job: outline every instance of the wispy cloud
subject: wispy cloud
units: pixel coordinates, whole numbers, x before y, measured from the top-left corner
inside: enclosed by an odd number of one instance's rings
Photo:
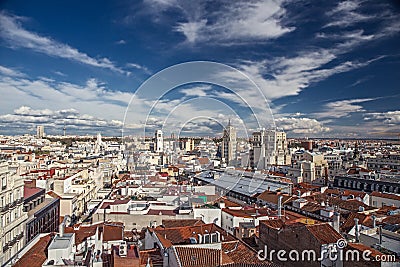
[[[146,73],[147,74],[152,74],[152,72],[145,66],[135,63],[128,63],[127,62],[126,67],[131,68],[137,69],[142,71]]]
[[[353,99],[336,101],[327,103],[325,106],[325,111],[313,114],[317,117],[320,118],[341,118],[346,117],[353,113],[361,112],[365,111],[364,107],[359,104],[375,100],[375,98],[363,98],[359,99]]]
[[[5,67],[0,65],[0,73],[7,76],[19,77],[23,77],[25,75],[17,70],[11,68]]]
[[[281,117],[275,119],[276,125],[291,133],[298,134],[310,135],[311,134],[320,134],[330,132],[331,130],[330,128],[325,126],[319,121],[315,119],[304,117]]]
[[[45,54],[49,56],[67,59],[91,66],[108,69],[119,73],[126,74],[126,72],[117,66],[108,58],[93,58],[75,48],[57,41],[49,37],[41,35],[37,33],[29,31],[22,27],[22,21],[20,17],[8,14],[3,11],[0,14],[0,37],[6,41],[10,47],[14,49],[19,48],[23,48],[32,50],[36,52]]]
[[[127,44],[126,43],[126,41],[122,39],[121,39],[117,41],[116,44],[121,45]]]
[[[325,27],[333,27],[331,26],[345,27],[353,25],[357,23],[375,18],[375,16],[371,15],[363,14],[360,10],[362,3],[361,1],[347,0],[348,1],[343,1],[339,3],[335,8],[327,13],[328,16],[334,18],[334,21],[328,23]]]
[[[364,120],[368,121],[375,120],[381,121],[385,123],[386,124],[392,124],[396,125],[400,124],[400,110],[394,110],[396,111],[391,111],[376,113],[368,113],[364,115]]]
[[[174,27],[175,31],[181,33],[185,36],[187,43],[193,44],[198,43],[211,42],[218,45],[226,45],[246,43],[256,40],[274,39],[294,30],[295,28],[284,25],[283,21],[286,13],[284,6],[283,8],[284,1],[279,0],[275,1],[236,1],[217,5],[211,2],[190,2],[190,5],[184,1],[161,1],[147,0],[149,8],[162,12],[172,8],[179,10],[184,19],[177,21]]]

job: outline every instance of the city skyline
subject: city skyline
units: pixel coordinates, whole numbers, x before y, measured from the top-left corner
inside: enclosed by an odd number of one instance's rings
[[[336,1],[331,3],[284,1],[202,2],[191,3],[177,0],[146,0],[133,3],[123,2],[118,3],[104,2],[101,6],[91,2],[82,3],[71,1],[62,3],[47,1],[28,3],[20,1],[4,1],[0,6],[0,91],[2,98],[0,109],[0,134],[16,134],[35,133],[37,125],[44,125],[47,133],[61,135],[65,124],[69,134],[84,134],[100,132],[106,135],[120,135],[127,106],[131,103],[129,115],[135,119],[125,124],[124,130],[127,134],[140,133],[146,123],[151,131],[162,128],[167,136],[175,129],[179,129],[179,135],[220,135],[229,118],[238,129],[238,135],[256,130],[260,126],[276,126],[285,130],[290,137],[396,138],[399,134],[400,114],[400,95],[398,90],[400,65],[399,6],[395,1]],[[238,71],[227,72],[225,68],[213,69],[213,77],[205,70],[195,74],[192,83],[172,87],[164,94],[157,95],[158,86],[143,90],[138,101],[131,101],[133,95],[144,82],[154,75],[174,65],[192,61],[221,63]],[[247,125],[254,112],[270,111],[275,125]],[[254,94],[255,89],[238,77],[240,71],[258,86],[263,99]],[[166,76],[168,82],[187,75],[183,72],[173,72]],[[204,82],[195,82],[197,76],[202,81],[217,81],[226,86]],[[264,110],[257,110],[261,105]]]

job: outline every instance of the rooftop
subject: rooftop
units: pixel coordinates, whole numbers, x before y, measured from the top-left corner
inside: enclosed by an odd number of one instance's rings
[[[71,244],[74,238],[75,233],[64,233],[62,237],[58,234],[56,235],[48,248],[49,250],[58,249],[65,249],[73,245]]]
[[[20,258],[13,266],[16,267],[27,267],[25,266],[34,267],[41,267],[42,265],[46,260],[46,248],[51,240],[51,236],[52,235],[48,234],[40,238],[39,241]]]

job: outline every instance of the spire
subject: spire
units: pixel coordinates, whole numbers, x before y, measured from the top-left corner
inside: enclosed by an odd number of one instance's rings
[[[231,126],[231,119],[229,117],[228,126],[228,127]]]

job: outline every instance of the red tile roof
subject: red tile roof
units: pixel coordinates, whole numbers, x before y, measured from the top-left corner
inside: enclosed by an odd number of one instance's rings
[[[282,194],[266,190],[257,197],[257,199],[270,203],[276,204],[277,206],[278,202],[279,196],[283,196],[282,203],[283,204],[292,198],[292,197],[286,194]]]
[[[61,196],[60,196],[53,191],[50,191],[46,193],[48,194],[48,195],[54,198],[58,198],[61,199]]]
[[[107,242],[108,241],[114,241],[123,240],[123,236],[124,230],[123,224],[105,224],[103,227],[103,241]]]
[[[156,249],[144,250],[140,251],[140,266],[146,266],[148,260],[152,267],[158,266],[162,267],[163,265],[163,258],[159,249],[158,248]]]
[[[46,254],[47,247],[51,240],[52,239],[50,234],[40,238],[38,242],[19,259],[13,266],[18,267],[27,267],[25,266],[34,267],[41,267],[42,265],[46,260],[47,259]]]
[[[378,255],[383,256],[381,255],[385,255],[379,251],[372,248],[361,243],[348,243],[346,249],[355,249],[361,252],[362,252],[367,250],[371,252],[370,256],[368,257],[376,257]]]
[[[310,233],[316,238],[316,240],[320,242],[320,244],[327,244],[336,243],[338,240],[343,238],[334,228],[327,223],[320,223],[322,224],[306,225],[305,226]]]
[[[166,219],[162,220],[162,225],[166,228],[180,227],[193,226],[206,224],[201,220],[195,219],[181,219],[169,220]]]
[[[202,225],[180,227],[164,228],[159,226],[159,227],[153,229],[149,228],[152,231],[161,239],[163,238],[170,241],[172,245],[186,244],[190,244],[190,238],[195,238],[198,242],[198,234],[204,235],[206,233],[214,233],[218,231],[223,237],[225,241],[234,240],[234,238],[226,233],[223,229],[214,224],[204,224]]]
[[[30,187],[24,186],[24,199],[28,198],[42,191],[43,191],[43,194],[45,190],[41,188],[35,187]]]
[[[182,267],[200,267],[198,266],[208,267],[221,266],[221,251],[218,249],[201,248],[193,247],[175,247],[176,253],[178,257]]]

